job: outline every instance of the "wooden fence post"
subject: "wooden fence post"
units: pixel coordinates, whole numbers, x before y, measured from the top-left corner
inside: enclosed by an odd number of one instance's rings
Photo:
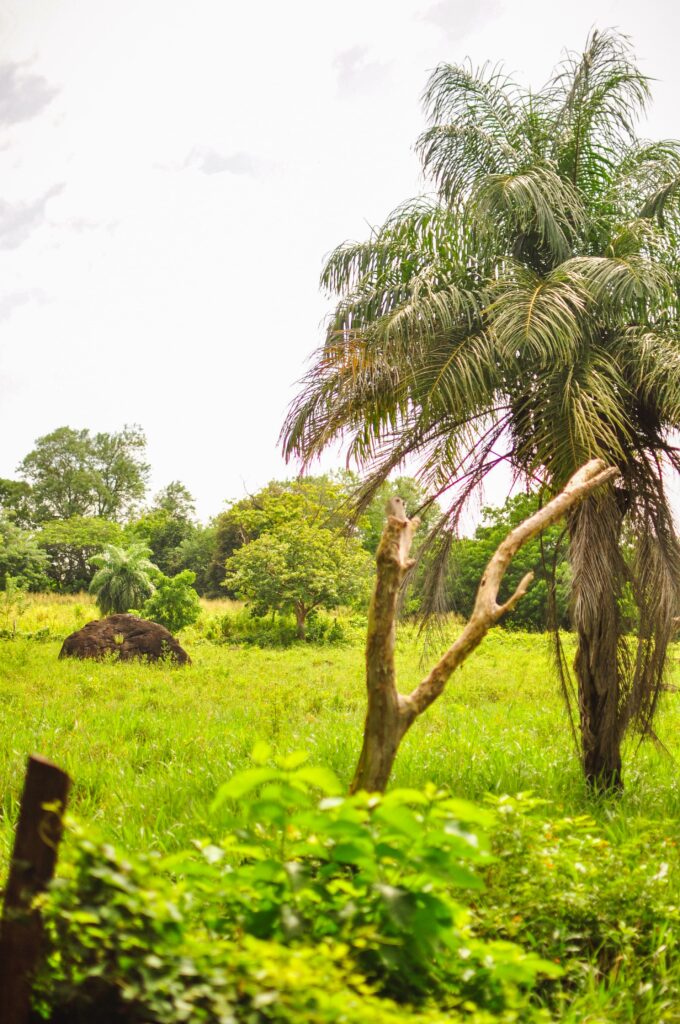
[[[66,773],[42,757],[34,755],[29,757],[4,902],[0,934],[0,1021],[4,1024],[26,1024],[30,1011],[32,978],[39,956],[42,928],[39,912],[30,908],[34,896],[45,889],[54,873],[62,830],[61,815],[65,807],[71,781]],[[54,809],[45,810],[45,805],[56,805]]]

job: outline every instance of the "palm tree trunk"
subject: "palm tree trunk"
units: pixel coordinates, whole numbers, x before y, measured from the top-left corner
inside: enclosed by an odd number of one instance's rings
[[[622,724],[620,712],[620,660],[622,633],[618,601],[623,583],[623,563],[619,545],[623,518],[612,490],[606,495],[586,499],[572,514],[569,524],[571,545],[570,552],[573,575],[572,614],[578,642],[574,666],[577,679],[583,768],[586,781],[594,789],[609,791],[622,788],[621,754]]]
[[[595,622],[590,622],[578,629],[578,647],[575,662],[575,669],[578,681],[580,724],[584,777],[591,788],[609,791],[622,788],[620,741],[617,717],[618,697],[618,680],[616,670],[616,644],[608,634],[609,609]]]

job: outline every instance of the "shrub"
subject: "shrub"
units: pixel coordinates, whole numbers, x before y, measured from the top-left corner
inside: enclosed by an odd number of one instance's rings
[[[166,627],[170,632],[175,633],[187,626],[191,625],[198,619],[201,609],[198,595],[192,585],[197,577],[192,570],[185,570],[171,578],[161,574],[155,577],[156,590],[143,606],[143,616]]]
[[[529,1006],[529,993],[540,976],[559,974],[559,969],[513,943],[481,940],[474,932],[468,903],[483,890],[482,874],[492,860],[484,829],[494,824],[494,815],[430,786],[423,791],[397,791],[383,797],[364,794],[341,798],[337,781],[328,770],[307,765],[304,755],[294,755],[272,766],[265,747],[254,751],[255,766],[231,779],[218,793],[213,810],[227,839],[198,841],[193,851],[167,856],[128,857],[82,832],[77,832],[70,864],[42,901],[48,949],[36,983],[36,1007],[44,1019],[82,1024],[106,1021],[174,1023],[180,1021],[244,1024],[371,1024],[528,1021],[549,1019]]]
[[[234,613],[227,613],[208,622],[205,632],[206,637],[214,642],[238,645],[250,645],[262,647],[288,647],[299,641],[296,623],[292,616],[281,615],[258,616],[247,610]],[[337,645],[345,643],[348,638],[347,628],[338,619],[318,612],[311,612],[307,620],[305,643]]]
[[[0,593],[0,622],[2,622],[2,636],[16,636],[18,622],[28,607],[28,599],[27,595],[28,585],[26,580],[7,575],[4,580],[4,588]]]
[[[488,877],[488,888],[481,896],[477,907],[478,925],[487,936],[499,936],[531,947],[540,955],[565,965],[571,993],[593,983],[613,981],[625,988],[637,1006],[636,1020],[648,1019],[642,1011],[652,989],[657,999],[668,986],[668,964],[677,959],[680,909],[671,895],[670,881],[678,866],[676,823],[636,822],[635,830],[625,839],[607,834],[607,830],[588,815],[545,820],[545,801],[504,797],[496,802],[501,825],[495,836],[496,857]],[[677,966],[671,989],[678,987]]]

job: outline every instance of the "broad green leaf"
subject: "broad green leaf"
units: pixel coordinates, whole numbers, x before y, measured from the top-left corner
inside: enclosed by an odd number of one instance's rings
[[[489,810],[469,801],[457,798],[448,798],[439,805],[440,808],[456,818],[467,823],[476,824],[488,829],[491,829],[496,823],[497,819],[495,814]]]
[[[423,825],[406,806],[387,806],[383,803],[374,813],[374,818],[414,840],[420,839],[423,831]]]
[[[279,774],[276,769],[264,767],[258,767],[240,772],[219,788],[210,809],[212,813],[220,808],[226,801],[239,799],[263,784],[278,778]]]
[[[253,748],[251,755],[251,760],[257,765],[266,765],[271,756],[272,750],[270,745],[263,741],[258,741]]]
[[[295,773],[294,779],[310,784],[320,790],[328,796],[336,796],[342,793],[343,787],[333,772],[329,769],[323,766],[308,766],[302,768]]]
[[[292,771],[306,762],[309,758],[309,753],[305,751],[295,751],[290,754],[277,759],[277,763],[280,768],[285,771]]]

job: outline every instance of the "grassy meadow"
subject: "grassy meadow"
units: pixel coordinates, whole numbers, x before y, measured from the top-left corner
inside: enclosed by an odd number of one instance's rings
[[[60,763],[75,779],[71,808],[82,819],[97,822],[108,836],[132,848],[150,846],[167,851],[198,835],[216,788],[231,774],[247,765],[255,741],[264,740],[281,754],[304,748],[314,762],[327,765],[348,783],[358,754],[364,710],[363,653],[359,637],[343,646],[298,645],[282,650],[215,644],[201,638],[205,619],[233,607],[230,602],[204,602],[205,618],[181,636],[194,662],[186,669],[151,664],[57,660],[62,637],[97,615],[88,596],[35,598],[20,619],[21,634],[50,632],[42,638],[0,640],[0,770],[2,859],[6,858],[27,753],[35,751]],[[610,810],[590,800],[581,783],[566,714],[551,667],[549,643],[545,636],[496,629],[453,679],[442,698],[416,723],[400,749],[392,785],[417,787],[428,781],[446,785],[465,798],[480,799],[488,792],[513,794],[527,791],[554,802],[565,814],[589,809],[609,815]],[[676,763],[651,744],[631,741],[626,749],[624,797],[616,802],[616,816],[676,817],[680,804]],[[446,639],[433,636],[424,640],[405,625],[398,641],[398,677],[402,689],[413,687]],[[679,753],[680,697],[673,692],[666,693],[658,724],[658,736],[674,756]]]
[[[285,650],[230,646],[209,641],[205,636],[210,618],[231,608],[228,602],[205,603],[203,618],[181,637],[194,662],[185,669],[150,664],[57,660],[62,637],[95,616],[96,610],[87,597],[33,599],[21,615],[16,637],[0,640],[0,869],[5,874],[27,753],[35,751],[58,762],[74,779],[70,811],[124,849],[172,853],[213,832],[210,805],[219,786],[237,771],[248,768],[254,743],[264,739],[277,753],[306,750],[311,763],[330,767],[344,784],[348,783],[358,754],[364,707],[363,652],[358,628],[346,645],[295,645]],[[397,759],[392,787],[421,787],[429,781],[449,787],[455,795],[482,803],[492,795],[528,793],[547,802],[540,811],[548,819],[591,815],[611,845],[638,862],[641,844],[669,843],[668,851],[651,850],[671,863],[671,882],[676,887],[679,796],[678,773],[680,697],[671,687],[664,695],[657,726],[658,737],[672,756],[651,743],[629,740],[624,759],[625,790],[622,797],[596,801],[584,790],[565,711],[551,667],[548,641],[544,636],[495,629],[452,681],[444,695],[407,735]],[[586,1010],[565,1006],[559,1020],[680,1021],[653,999],[648,1010],[628,990],[646,982],[622,977],[623,1004],[608,980],[607,998],[594,992]],[[403,689],[413,686],[445,642],[443,636],[424,639],[405,625],[398,636],[398,678]],[[552,863],[544,855],[541,870]]]

